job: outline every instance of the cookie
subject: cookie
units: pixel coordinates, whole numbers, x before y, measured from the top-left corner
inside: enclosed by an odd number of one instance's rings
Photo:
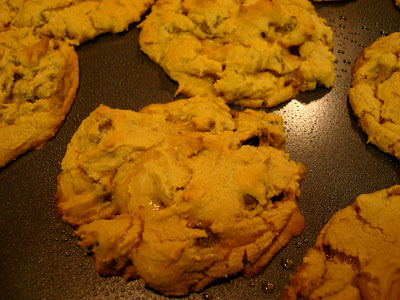
[[[242,272],[247,278],[260,274],[276,252],[303,229],[304,221],[296,202],[299,192],[299,181],[304,177],[305,167],[300,163],[289,161],[288,154],[284,152],[285,137],[281,116],[248,110],[241,112],[230,111],[224,100],[196,97],[164,104],[153,104],[138,112],[118,110],[101,105],[82,123],[69,144],[58,179],[58,209],[65,221],[78,226],[76,233],[81,239],[79,245],[93,250],[96,270],[103,275],[121,275],[127,279],[141,278],[150,287],[166,295],[184,295],[192,291],[199,291],[214,281]]]
[[[324,227],[318,237],[315,246],[307,251],[302,264],[290,281],[290,285],[286,287],[283,299],[379,299],[394,300],[400,298],[400,186],[393,187],[368,194],[360,195],[352,205],[336,213]]]
[[[8,30],[9,26],[20,27],[34,27],[38,33],[51,37],[62,39],[71,44],[78,45],[99,35],[108,32],[117,33],[127,30],[131,23],[140,21],[141,17],[149,8],[154,2],[154,0],[134,0],[130,1],[124,0],[119,1],[113,0],[103,0],[63,1],[59,0],[55,1],[38,0],[34,1],[23,0],[19,1],[12,0],[0,2],[0,31]]]
[[[368,47],[364,51],[360,57],[356,60],[352,70],[352,87],[349,92],[349,102],[361,128],[368,136],[368,142],[377,146],[383,151],[395,156],[400,160],[400,61],[399,57],[400,53],[400,33],[393,33],[389,35],[378,39]]]
[[[318,17],[312,4],[306,0],[259,0],[255,1],[211,0],[159,0],[152,8],[151,12],[139,26],[141,30],[139,41],[142,50],[168,74],[179,86],[176,93],[191,96],[201,95],[222,97],[226,102],[249,107],[273,107],[296,96],[300,92],[312,90],[319,86],[331,87],[334,81],[334,57],[331,52],[333,45],[332,30],[325,25],[325,20]]]
[[[78,57],[73,47],[64,42],[39,36],[33,32],[33,29],[27,28],[20,29],[13,28],[0,34],[0,141],[0,167],[4,166],[17,157],[29,150],[42,148],[49,139],[54,136],[68,112],[74,100],[79,82],[79,68]]]

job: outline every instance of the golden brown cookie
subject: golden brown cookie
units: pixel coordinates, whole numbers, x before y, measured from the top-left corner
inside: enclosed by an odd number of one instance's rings
[[[69,110],[74,99],[79,82],[79,70],[78,57],[73,47],[64,42],[39,36],[33,32],[33,29],[26,28],[20,29],[12,28],[8,31],[0,33],[0,141],[0,168],[27,151],[43,147],[47,140],[54,136]]]
[[[129,25],[134,22],[138,22],[142,16],[154,2],[154,0],[95,0],[71,1],[57,0],[53,1],[39,0],[32,1],[28,0],[12,0],[8,1],[0,1],[0,31],[5,31],[11,26],[22,28],[26,26],[35,28],[40,34],[64,40],[74,45],[78,45],[103,33],[109,32],[116,33],[127,30]]]
[[[214,0],[159,0],[152,8],[151,12],[139,26],[141,30],[139,41],[141,48],[151,59],[162,67],[169,76],[179,84],[177,92],[189,96],[201,95],[222,97],[226,102],[250,107],[275,106],[294,97],[300,92],[312,90],[319,86],[330,87],[334,81],[334,57],[331,51],[333,46],[331,29],[325,25],[325,20],[318,17],[311,3],[307,0],[260,0],[254,1]]]
[[[356,61],[353,67],[352,87],[349,92],[349,100],[354,113],[358,117],[358,122],[361,128],[368,136],[368,142],[377,146],[383,151],[393,155],[400,159],[400,61],[399,57],[400,53],[400,33],[393,33],[388,36],[379,38],[371,45],[365,49],[363,53]]]
[[[249,110],[241,112],[230,111],[222,99],[195,98],[166,104],[153,104],[137,112],[118,110],[101,105],[83,122],[71,140],[62,163],[62,171],[58,178],[58,209],[65,221],[78,226],[77,234],[81,239],[79,245],[93,249],[96,270],[102,275],[121,275],[129,279],[142,278],[147,285],[167,295],[181,295],[200,290],[217,279],[241,272],[249,278],[261,272],[275,253],[304,228],[304,221],[296,202],[299,193],[299,181],[304,177],[304,165],[289,160],[284,150],[285,138],[281,117]]]
[[[336,213],[324,227],[317,239],[315,246],[307,251],[302,264],[290,281],[290,285],[286,287],[283,299],[380,299],[391,300],[400,299],[400,186],[393,187],[357,197],[356,201],[350,206]]]

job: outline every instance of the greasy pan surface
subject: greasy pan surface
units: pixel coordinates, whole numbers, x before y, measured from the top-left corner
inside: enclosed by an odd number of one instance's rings
[[[85,43],[77,48],[80,62],[80,85],[75,103],[57,135],[42,150],[29,152],[0,170],[0,299],[168,299],[148,289],[139,281],[128,282],[118,277],[101,277],[95,272],[92,258],[87,251],[77,245],[77,238],[72,227],[62,221],[55,208],[56,179],[68,142],[83,119],[101,103],[114,108],[137,110],[151,103],[172,101],[177,85],[168,78],[161,69],[149,60],[139,49],[137,24],[133,24],[127,32],[115,35],[107,34]],[[301,184],[302,195],[298,202],[306,221],[306,227],[303,233],[282,249],[270,263],[264,273],[253,279],[235,278],[212,286],[202,292],[192,294],[183,299],[280,299],[285,285],[300,263],[307,249],[313,245],[316,237],[326,221],[338,210],[350,205],[357,195],[387,188],[400,182],[400,167],[397,159],[378,150],[375,146],[366,144],[367,137],[360,129],[348,103],[347,94],[350,86],[351,68],[355,60],[367,46],[380,36],[400,30],[400,11],[394,4],[394,0],[356,0],[314,4],[319,15],[325,18],[334,31],[335,43],[334,54],[337,58],[335,83],[332,89],[321,89],[300,95],[296,99],[266,111],[278,113],[284,117],[287,134],[287,148],[292,160],[302,162],[308,169],[305,180]],[[280,265],[285,258],[294,262],[293,268],[286,270]],[[268,282],[275,286],[271,293],[266,293],[263,289]]]

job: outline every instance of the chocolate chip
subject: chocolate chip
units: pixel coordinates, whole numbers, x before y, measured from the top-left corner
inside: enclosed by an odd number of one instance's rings
[[[248,145],[258,147],[260,143],[260,138],[257,136],[253,136],[255,137],[252,137],[242,142],[242,145]]]
[[[109,119],[104,122],[100,124],[99,125],[99,130],[100,132],[107,131],[111,129],[113,125],[112,120]]]
[[[190,228],[203,230],[207,233],[207,237],[201,238],[196,239],[194,245],[201,248],[208,248],[219,243],[219,238],[208,226],[201,222],[194,221],[190,221],[186,226]]]
[[[280,201],[284,198],[284,194],[282,191],[279,195],[271,197],[271,201],[273,202]]]
[[[244,194],[246,195],[243,195],[241,201],[245,208],[246,209],[250,211],[255,209],[257,206],[259,202],[258,201],[256,198],[248,194]]]
[[[289,52],[293,55],[300,57],[299,48],[298,46],[292,46],[289,48]]]

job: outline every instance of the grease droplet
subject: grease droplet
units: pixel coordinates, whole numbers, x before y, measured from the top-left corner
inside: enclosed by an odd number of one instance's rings
[[[281,262],[281,265],[283,269],[288,270],[292,269],[294,265],[294,263],[291,259],[285,258],[287,259],[283,259]]]
[[[262,285],[262,291],[265,293],[269,294],[273,292],[274,288],[274,287],[273,283],[269,282],[264,282]]]
[[[388,32],[384,30],[381,30],[380,33],[381,36],[387,36],[388,34]]]
[[[203,293],[202,297],[203,295],[203,299],[208,300],[212,299],[212,295],[207,292]]]

